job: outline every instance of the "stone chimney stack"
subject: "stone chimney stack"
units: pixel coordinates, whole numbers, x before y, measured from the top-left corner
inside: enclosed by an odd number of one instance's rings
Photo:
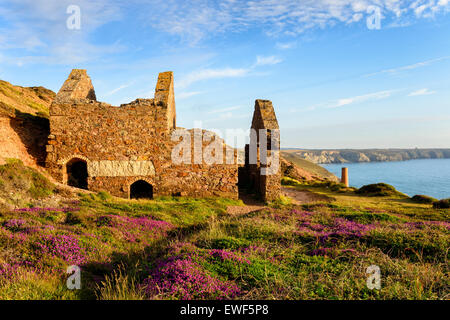
[[[55,98],[55,102],[69,102],[75,100],[84,99],[96,101],[96,97],[94,88],[92,82],[85,69],[73,69],[70,74],[68,78],[65,82],[57,94]]]
[[[347,187],[349,187],[348,169],[347,167],[343,167],[342,170],[341,183],[345,185]]]

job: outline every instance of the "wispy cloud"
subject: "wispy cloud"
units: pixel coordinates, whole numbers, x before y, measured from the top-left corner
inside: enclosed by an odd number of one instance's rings
[[[396,74],[403,71],[407,71],[431,65],[437,62],[438,62],[450,59],[450,56],[445,56],[447,57],[442,57],[434,59],[423,61],[408,65],[395,68],[387,69],[377,72],[365,75],[366,77],[370,77],[375,75],[384,74]]]
[[[205,123],[221,121],[229,120],[233,119],[237,120],[238,119],[245,119],[251,117],[247,114],[236,114],[232,112],[224,112],[217,115],[219,116],[211,119],[209,119],[205,120]]]
[[[96,45],[89,41],[90,34],[98,28],[103,25],[120,18],[119,3],[114,1],[100,0],[79,0],[75,2],[71,0],[16,0],[7,2],[7,6],[0,8],[0,19],[3,23],[0,28],[0,42],[2,51],[21,49],[23,56],[19,57],[15,54],[14,59],[19,59],[25,63],[72,64],[94,59],[117,51],[123,48],[119,43]],[[69,16],[67,12],[67,6],[77,4],[81,10],[81,30],[69,30],[66,25],[66,21]]]
[[[277,42],[275,46],[278,49],[282,50],[286,50],[294,48],[297,44],[295,41],[291,41],[293,42]]]
[[[450,0],[443,0],[433,1],[435,0],[428,1],[418,0],[413,2],[410,6],[410,7],[414,12],[415,16],[419,18],[423,17],[426,18],[430,18],[434,17],[436,13],[440,11],[443,7],[446,8],[449,4]]]
[[[195,6],[186,1],[166,0],[153,0],[151,14],[147,16],[153,26],[171,34],[177,35],[190,42],[195,43],[212,35],[229,31],[237,32],[247,29],[257,27],[263,30],[270,36],[294,36],[311,29],[332,27],[338,24],[364,23],[367,10],[372,4],[382,9],[384,20],[391,22],[398,21],[400,25],[403,19],[411,20],[432,17],[439,13],[446,12],[450,10],[450,0],[415,0],[412,5],[410,0],[307,0],[303,1],[295,0],[266,0],[258,1],[250,0],[244,1],[228,0],[216,1],[200,0],[196,2]]]
[[[185,92],[176,93],[176,96],[177,100],[189,99],[188,98],[204,93],[200,91],[195,91],[189,92],[183,91]]]
[[[282,62],[282,59],[279,58],[275,56],[266,56],[268,57],[262,56],[257,56],[256,63],[255,61],[254,67],[266,65],[273,65],[278,64]]]
[[[336,108],[359,103],[367,102],[373,100],[378,100],[385,99],[391,97],[391,96],[395,90],[388,90],[384,91],[381,91],[373,93],[362,95],[346,98],[340,99],[334,102],[327,106],[329,108]]]
[[[408,96],[416,96],[431,95],[436,93],[436,91],[431,91],[427,88],[424,88],[419,90],[411,92]]]
[[[228,112],[242,108],[242,106],[232,106],[234,107],[230,107],[219,109],[213,110],[207,113],[210,114],[214,114]]]
[[[225,78],[242,77],[249,73],[250,69],[240,68],[226,68],[222,69],[205,69],[193,72],[189,74],[180,80],[177,85],[178,88],[185,88],[194,83],[200,81],[205,80]]]
[[[134,83],[127,83],[129,84],[124,84],[106,93],[105,96],[109,96],[113,95],[122,90],[131,86]]]
[[[396,92],[400,90],[383,90],[385,91],[380,91],[372,93],[334,100],[324,102],[315,104],[305,108],[290,108],[289,111],[291,113],[305,112],[312,111],[318,109],[328,109],[344,107],[350,105],[354,104],[358,104],[371,101],[378,100],[386,99],[392,96]]]
[[[251,74],[259,74],[253,71],[259,67],[273,65],[283,62],[281,61],[283,60],[275,56],[257,56],[254,64],[248,67],[238,68],[229,68],[207,69],[203,69],[192,72],[181,78],[176,85],[179,88],[185,88],[197,82],[207,80],[229,78],[234,78],[247,76]]]

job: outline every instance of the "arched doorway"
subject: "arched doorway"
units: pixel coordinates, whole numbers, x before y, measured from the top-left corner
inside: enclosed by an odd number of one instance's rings
[[[88,178],[87,165],[86,161],[76,158],[71,160],[66,164],[67,184],[71,186],[83,189],[88,189],[88,185],[87,178]]]
[[[130,198],[133,199],[153,199],[153,186],[147,182],[143,180],[139,180],[135,182],[130,186]]]

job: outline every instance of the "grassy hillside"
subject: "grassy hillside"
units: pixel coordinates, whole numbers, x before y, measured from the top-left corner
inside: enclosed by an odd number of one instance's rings
[[[26,113],[48,117],[48,113],[49,107],[55,96],[54,92],[43,87],[25,87],[15,86],[5,81],[0,80],[0,114],[5,114],[14,116],[16,110],[21,112]]]
[[[310,191],[324,196],[331,201],[297,205],[285,201],[245,214],[228,214],[228,205],[241,206],[242,202],[224,199],[159,198],[149,201],[116,199],[104,193],[60,197],[57,205],[53,202],[58,193],[44,177],[37,178],[18,163],[0,166],[3,191],[18,183],[17,173],[27,186],[17,190],[25,196],[32,189],[40,195],[40,206],[30,203],[14,208],[0,209],[0,299],[273,299],[448,299],[448,256],[450,226],[448,209],[433,209],[431,204],[418,204],[397,194],[385,197],[363,196],[347,190],[331,191],[327,183],[306,184],[298,183],[290,188]],[[71,291],[66,288],[66,270],[68,265],[80,265],[83,289]],[[375,264],[381,268],[381,290],[368,290],[366,268]],[[0,197],[9,197],[2,192]]]
[[[36,167],[44,163],[46,155],[45,150],[45,146],[49,132],[49,123],[48,119],[49,111],[49,107],[55,96],[55,93],[42,87],[32,87],[28,88],[11,85],[10,83],[0,80],[0,164],[4,163],[6,158],[18,158],[28,165]]]
[[[311,173],[320,179],[324,179],[328,180],[337,181],[337,177],[324,168],[310,161],[303,159],[299,157],[294,153],[282,150],[281,154],[283,158],[293,163],[297,166]]]

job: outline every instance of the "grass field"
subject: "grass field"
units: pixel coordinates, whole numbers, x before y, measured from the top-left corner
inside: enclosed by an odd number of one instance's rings
[[[238,215],[227,214],[228,205],[244,205],[239,201],[215,198],[201,199],[164,197],[146,201],[125,200],[112,197],[106,193],[81,194],[72,199],[62,200],[57,207],[38,207],[28,204],[16,209],[1,209],[0,214],[0,299],[449,299],[448,255],[450,226],[448,209],[433,209],[431,204],[417,204],[402,196],[368,197],[358,195],[351,191],[333,191],[324,184],[308,185],[297,184],[289,187],[324,194],[331,201],[292,206],[287,200],[274,203],[259,211]],[[68,290],[66,286],[68,265],[81,266],[81,290]],[[370,290],[366,284],[368,276],[365,269],[375,264],[381,269],[381,290]],[[43,199],[53,192],[49,185],[35,176],[28,186]],[[0,166],[3,173],[3,188],[9,184],[7,170],[11,171],[11,167]]]

